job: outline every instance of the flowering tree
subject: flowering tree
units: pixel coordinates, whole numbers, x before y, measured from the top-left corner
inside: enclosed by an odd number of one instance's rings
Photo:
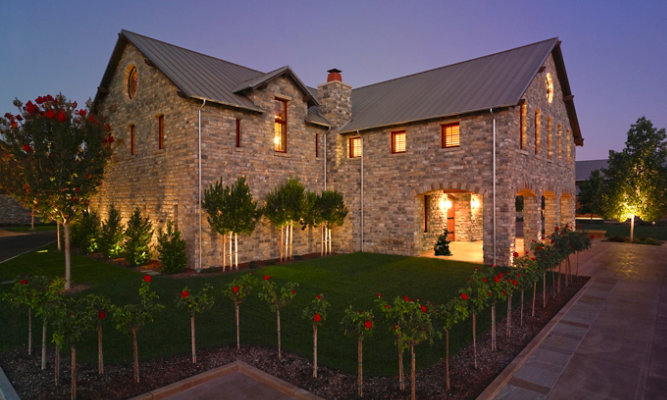
[[[476,334],[476,315],[486,307],[492,294],[489,286],[488,280],[476,266],[472,276],[469,279],[466,287],[459,290],[460,297],[465,301],[472,318],[473,347],[474,363],[474,368],[478,369],[477,357]]]
[[[355,311],[351,305],[344,311],[344,315],[341,322],[345,327],[345,335],[351,334],[356,335],[358,344],[358,396],[363,398],[363,337],[372,335],[374,328],[374,316],[372,311]]]
[[[187,310],[190,314],[191,338],[191,342],[192,360],[193,364],[197,362],[196,353],[195,317],[196,314],[209,310],[214,304],[214,297],[209,293],[212,289],[211,284],[206,284],[199,293],[193,293],[187,286],[182,290],[177,300],[177,305],[179,308]]]
[[[446,352],[445,357],[445,385],[447,391],[451,390],[450,369],[450,330],[458,323],[466,319],[469,314],[469,309],[466,303],[468,302],[468,297],[461,295],[452,299],[448,302],[440,306],[436,310],[436,317],[442,322],[445,335],[445,348]]]
[[[576,257],[576,264],[577,264],[575,276],[578,276],[578,269],[579,265],[578,258],[578,253],[587,249],[591,247],[591,240],[589,236],[583,231],[578,230],[569,232],[570,238],[570,243],[572,244],[572,248],[575,253]]]
[[[27,208],[31,208],[44,220],[53,219],[63,225],[65,248],[65,290],[69,290],[71,286],[70,237],[70,223],[87,208],[89,198],[94,195],[101,182],[105,167],[112,154],[113,137],[109,132],[109,127],[101,123],[98,116],[88,113],[86,109],[77,109],[77,103],[67,100],[62,94],[55,97],[50,95],[38,97],[34,102],[28,101],[25,105],[18,100],[13,101],[19,112],[16,116],[8,113],[0,120],[0,185]]]
[[[416,400],[416,357],[414,349],[416,345],[426,340],[432,341],[433,331],[431,313],[432,309],[420,303],[420,301],[408,301],[397,298],[399,300],[394,302],[394,308],[397,308],[400,316],[400,322],[397,327],[396,331],[400,331],[400,338],[399,345],[403,350],[410,349],[411,359],[411,399]]]
[[[154,321],[155,315],[164,308],[164,305],[158,303],[160,297],[149,287],[152,280],[151,275],[145,275],[139,289],[140,302],[137,304],[128,304],[121,306],[112,306],[113,317],[116,324],[116,328],[121,331],[128,331],[132,334],[133,344],[133,359],[134,379],[136,383],[140,382],[138,358],[138,352],[137,331],[146,324]]]
[[[86,297],[86,311],[89,315],[88,319],[91,323],[97,332],[98,340],[98,374],[100,375],[104,374],[103,347],[103,324],[106,319],[107,313],[111,306],[110,300],[107,297],[91,294]]]
[[[282,287],[278,287],[277,284],[270,280],[269,276],[267,274],[260,285],[260,290],[258,293],[258,297],[265,302],[269,304],[271,310],[276,312],[278,346],[278,352],[279,360],[282,360],[281,343],[281,324],[280,313],[281,309],[289,305],[294,298],[296,293],[295,289],[298,287],[298,283],[292,282],[288,282]]]
[[[537,265],[536,258],[527,254],[521,257],[515,257],[513,260],[513,266],[519,269],[515,272],[512,272],[514,281],[515,279],[518,283],[518,288],[520,291],[520,326],[523,326],[524,312],[524,292],[532,286],[533,290],[533,317],[534,315],[534,309],[536,290],[536,283],[539,278],[540,272]]]
[[[233,303],[235,308],[236,326],[236,334],[237,350],[240,350],[240,313],[239,311],[240,305],[253,290],[256,284],[256,280],[253,274],[245,274],[235,279],[224,288],[224,293]],[[263,279],[268,280],[270,276],[266,275]]]
[[[326,314],[329,303],[324,298],[324,294],[318,294],[306,308],[304,309],[302,314],[303,318],[312,322],[313,330],[313,342],[314,346],[313,353],[313,377],[317,379],[317,329],[320,323],[326,320]]]
[[[38,310],[41,302],[41,299],[47,291],[48,287],[48,278],[41,276],[36,276],[29,278],[18,278],[10,290],[2,294],[2,300],[7,302],[16,307],[26,307],[28,312],[28,354],[32,356],[32,312]],[[45,354],[46,328],[46,319],[44,319],[43,330],[43,344],[44,349],[43,353]]]
[[[530,249],[534,252],[538,267],[542,274],[542,302],[543,308],[546,308],[546,274],[548,270],[553,270],[560,260],[560,256],[556,248],[552,246],[540,243],[533,243]]]
[[[398,329],[402,316],[400,307],[393,307],[384,300],[381,293],[377,293],[377,297],[375,301],[385,320],[391,328],[393,333],[396,337],[396,342],[398,351],[399,377],[399,389],[403,392],[405,389],[405,379],[403,355],[404,349],[399,345],[402,341],[401,330]],[[398,298],[394,298],[394,305],[401,300]],[[407,295],[404,300],[408,300]]]

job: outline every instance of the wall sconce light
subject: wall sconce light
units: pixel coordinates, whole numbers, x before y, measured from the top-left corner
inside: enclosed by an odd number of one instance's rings
[[[479,208],[480,204],[479,199],[476,197],[472,197],[471,200],[471,206],[474,210],[475,209]]]
[[[441,210],[444,210],[449,209],[452,207],[452,203],[448,198],[446,195],[444,197],[440,199],[439,205]]]

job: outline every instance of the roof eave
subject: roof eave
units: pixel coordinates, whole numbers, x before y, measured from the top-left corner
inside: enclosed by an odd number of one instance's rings
[[[570,121],[570,126],[572,127],[575,145],[583,146],[584,142],[581,131],[573,100],[574,96],[571,92],[570,86],[565,67],[561,49],[560,46],[561,42],[559,40],[551,53],[553,56],[559,81],[560,83],[565,101],[566,110]]]
[[[308,102],[310,106],[319,106],[320,104],[318,100],[317,100],[289,66],[285,66],[268,73],[266,78],[250,84],[241,83],[238,87],[233,90],[234,93],[242,93],[249,90],[253,90],[266,84],[271,81],[280,77],[287,77],[291,79],[302,92],[304,95],[304,99]]]

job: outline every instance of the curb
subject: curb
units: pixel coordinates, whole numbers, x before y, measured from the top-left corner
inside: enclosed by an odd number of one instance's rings
[[[0,366],[0,400],[20,400],[20,398],[6,376],[2,368]]]

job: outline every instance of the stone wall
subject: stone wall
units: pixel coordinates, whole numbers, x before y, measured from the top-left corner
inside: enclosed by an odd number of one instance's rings
[[[21,206],[21,204],[9,195],[0,193],[0,225],[6,225],[31,224],[31,216],[30,211]]]

